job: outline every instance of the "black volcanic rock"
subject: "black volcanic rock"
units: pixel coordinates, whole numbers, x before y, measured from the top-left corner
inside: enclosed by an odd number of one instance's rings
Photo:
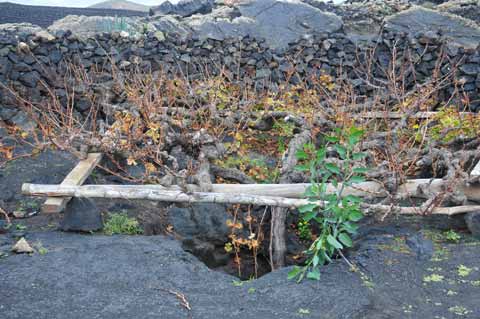
[[[214,0],[180,0],[177,4],[173,4],[167,0],[160,5],[156,7],[150,9],[150,15],[154,15],[163,14],[163,15],[170,14],[179,15],[183,17],[187,17],[196,14],[207,14],[211,12],[214,6],[215,2]]]
[[[413,7],[409,9],[391,16],[386,19],[385,29],[396,33],[403,32],[413,35],[432,33],[439,33],[457,43],[465,47],[476,48],[480,43],[480,28],[473,22],[462,17],[420,7]]]

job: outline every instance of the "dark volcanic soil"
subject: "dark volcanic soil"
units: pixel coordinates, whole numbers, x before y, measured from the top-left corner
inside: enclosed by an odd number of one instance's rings
[[[208,268],[194,256],[184,251],[178,241],[164,236],[113,236],[69,234],[56,231],[59,215],[40,215],[14,222],[27,226],[26,231],[13,226],[6,234],[0,235],[0,318],[40,319],[45,318],[123,318],[323,318],[368,319],[387,318],[397,319],[412,318],[436,319],[447,318],[480,318],[480,244],[464,232],[461,241],[455,244],[447,242],[443,230],[436,230],[431,226],[455,225],[451,219],[436,220],[428,224],[426,218],[392,219],[384,223],[365,223],[348,257],[362,271],[352,272],[345,262],[339,260],[323,268],[320,282],[306,280],[299,284],[287,279],[288,267],[272,273],[253,281],[239,282],[237,278]],[[62,152],[46,151],[34,157],[26,157],[9,163],[0,170],[0,186],[4,208],[13,211],[19,204],[28,211],[38,209],[37,202],[19,195],[21,182],[58,183],[75,164],[77,160]],[[142,220],[142,214],[158,214],[160,207],[148,204],[111,202],[107,205],[119,205]],[[32,255],[14,255],[10,251],[18,236],[24,236],[38,251]],[[95,182],[97,178],[104,179],[98,171],[90,178]],[[190,310],[181,303],[184,296]]]
[[[436,244],[431,259],[428,252],[405,244],[420,236],[419,232],[399,228],[393,236],[388,228],[389,235],[377,230],[361,240],[349,258],[360,265],[364,274],[351,272],[345,263],[339,261],[324,268],[320,281],[305,281],[300,284],[287,280],[288,268],[268,274],[255,281],[236,284],[237,278],[210,270],[193,256],[183,251],[177,241],[161,236],[107,236],[68,234],[54,231],[28,233],[27,238],[32,244],[49,249],[45,254],[12,255],[0,259],[0,285],[2,293],[0,300],[0,318],[7,318],[267,318],[480,318],[480,259],[479,242],[471,241],[455,244]],[[12,236],[4,235],[0,237],[0,246],[4,250],[14,243]],[[185,296],[191,310],[185,308],[176,294]]]

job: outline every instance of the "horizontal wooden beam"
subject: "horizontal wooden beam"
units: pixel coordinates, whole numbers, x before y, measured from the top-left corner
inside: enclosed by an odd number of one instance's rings
[[[60,185],[65,186],[75,186],[82,185],[91,173],[101,160],[103,154],[99,153],[89,153],[86,159],[80,161],[65,178]],[[49,197],[42,206],[40,210],[44,213],[59,213],[63,211],[71,198],[69,197]]]
[[[212,184],[211,192],[216,193],[243,194],[266,196],[274,196],[290,198],[304,198],[305,191],[312,184],[306,183],[298,183],[294,184]],[[407,181],[398,187],[396,194],[401,196],[417,198],[427,198],[429,195],[421,193],[421,189],[426,189],[431,193],[441,193],[447,185],[447,181],[440,179],[413,179]],[[382,198],[388,196],[382,184],[374,181],[368,181],[345,187],[344,194],[365,197],[369,196],[371,197]],[[456,186],[460,191],[464,192],[468,199],[474,201],[480,201],[480,185],[474,184],[461,184]],[[168,187],[164,187],[160,185],[123,185],[120,187],[131,188],[134,190],[147,189],[173,191],[183,191],[180,187],[176,186]],[[199,186],[191,184],[187,186],[188,192],[200,192]],[[327,184],[326,192],[331,193],[335,192],[337,188],[331,184]],[[341,187],[341,182],[338,187]]]
[[[276,196],[255,195],[238,193],[225,193],[187,192],[171,190],[166,190],[163,186],[153,185],[93,185],[77,186],[55,185],[29,184],[22,185],[22,192],[27,195],[43,196],[84,197],[89,198],[140,199],[158,201],[188,203],[211,203],[234,204],[249,204],[261,206],[268,206],[292,208],[296,208],[308,204],[315,203],[322,208],[326,203],[322,201],[311,201],[307,199],[295,198],[288,198]],[[404,207],[374,204],[362,204],[362,208],[371,213],[388,213],[390,212],[400,214],[422,214],[424,213],[421,207]],[[476,206],[438,207],[433,209],[430,213],[434,214],[453,215],[480,210],[480,205]]]
[[[290,198],[304,198],[304,193],[311,184],[305,183],[297,184],[212,184],[211,193],[241,194],[265,196],[272,196]],[[413,179],[407,181],[398,187],[396,194],[404,197],[427,198],[427,194],[422,193],[421,189],[427,189],[429,193],[441,193],[448,184],[444,179]],[[382,184],[374,181],[369,181],[345,187],[344,194],[365,197],[367,196],[380,198],[388,196]],[[158,185],[89,185],[90,189],[97,187],[102,190],[118,190],[131,192],[143,192],[148,190],[161,191],[184,192],[179,186],[165,187]],[[25,195],[50,196],[65,196],[63,195],[50,195],[45,192],[46,189],[52,190],[51,186],[59,186],[53,185],[24,184],[22,190]],[[480,185],[476,184],[460,184],[455,187],[463,192],[469,200],[476,201],[480,201]],[[187,185],[188,192],[199,192],[200,190],[197,185]],[[327,184],[327,193],[332,193],[336,191],[336,187],[331,184]]]
[[[214,203],[237,204],[247,204],[286,207],[297,207],[305,205],[311,202],[307,199],[291,198],[287,198],[272,196],[263,196],[246,194],[214,193],[208,193],[198,192],[192,193],[180,191],[165,190],[160,187],[140,187],[136,187],[132,185],[87,185],[81,186],[59,185],[23,184],[22,189],[23,194],[34,196],[73,197],[96,198],[129,199],[129,200],[140,199],[156,201],[191,203]],[[320,206],[323,203],[318,202]]]
[[[358,117],[364,118],[377,119],[381,119],[385,118],[390,119],[400,119],[408,115],[404,112],[388,112],[376,111],[374,112],[370,112],[360,113]],[[440,113],[438,112],[417,112],[408,116],[412,118],[423,119],[433,118]],[[478,116],[478,113],[468,112],[459,112],[458,114],[461,116],[466,116],[473,115]]]

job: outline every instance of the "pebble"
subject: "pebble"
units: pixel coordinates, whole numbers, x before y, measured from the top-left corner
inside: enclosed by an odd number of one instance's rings
[[[12,248],[12,252],[14,252],[18,254],[25,253],[33,253],[34,251],[34,250],[25,239],[25,238],[21,237],[17,242]]]
[[[14,211],[13,214],[14,217],[18,219],[22,219],[26,217],[26,212],[22,211]]]

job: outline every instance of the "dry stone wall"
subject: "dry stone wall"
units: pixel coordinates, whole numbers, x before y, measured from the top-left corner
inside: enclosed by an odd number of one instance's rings
[[[379,35],[368,40],[360,41],[341,30],[333,33],[319,33],[298,40],[281,49],[272,49],[265,40],[245,36],[241,38],[232,37],[221,40],[201,39],[193,35],[182,37],[157,31],[148,33],[140,37],[131,37],[123,32],[106,33],[80,38],[67,31],[58,31],[52,34],[38,28],[11,26],[0,31],[0,81],[22,94],[26,98],[37,101],[49,93],[46,86],[51,88],[59,95],[64,95],[64,75],[70,62],[87,70],[102,69],[106,71],[103,75],[105,83],[110,80],[112,64],[121,70],[138,70],[154,73],[160,71],[185,76],[194,79],[221,73],[228,77],[256,84],[260,87],[284,82],[287,78],[294,84],[326,73],[336,77],[340,76],[350,82],[359,95],[367,95],[384,88],[392,65],[392,52],[396,52],[396,70],[403,73],[407,90],[430,79],[436,74],[446,74],[454,70],[458,81],[443,90],[445,100],[455,89],[467,95],[473,112],[480,108],[479,94],[480,82],[480,53],[477,47],[458,44],[444,38],[440,31],[422,31],[413,35],[385,28]],[[4,89],[0,92],[0,119],[9,121],[15,114],[15,103],[8,91]],[[80,112],[88,111],[89,103],[79,101],[76,106]]]

